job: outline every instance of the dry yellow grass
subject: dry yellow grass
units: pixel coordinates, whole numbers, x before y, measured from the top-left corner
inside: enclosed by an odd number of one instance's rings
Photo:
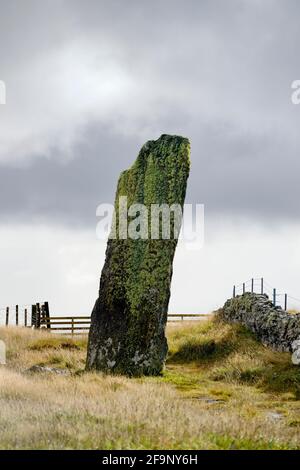
[[[289,384],[281,389],[278,384],[264,383],[259,371],[270,364],[277,369],[288,364],[289,356],[271,352],[255,342],[252,337],[231,326],[210,321],[172,324],[168,328],[170,354],[166,371],[162,377],[154,378],[130,379],[123,377],[112,377],[83,372],[85,356],[86,340],[58,337],[49,333],[15,328],[0,329],[0,338],[7,343],[8,366],[0,366],[0,449],[205,449],[238,448],[243,449],[300,448],[300,403],[297,399],[297,383]],[[26,370],[34,364],[48,365],[70,371],[68,376],[49,374],[30,374]],[[249,370],[258,371],[257,380],[248,379]]]

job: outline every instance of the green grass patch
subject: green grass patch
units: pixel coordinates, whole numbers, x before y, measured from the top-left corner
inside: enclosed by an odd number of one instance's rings
[[[208,437],[213,445],[215,445],[217,450],[284,450],[295,449],[295,447],[290,445],[289,442],[281,442],[279,443],[273,440],[256,439],[244,438],[239,438],[233,437],[228,434],[221,435],[209,434]]]
[[[57,349],[74,350],[78,350],[86,348],[86,339],[80,339],[78,340],[64,337],[60,338],[56,336],[57,337],[51,337],[47,336],[46,338],[40,338],[31,342],[28,346],[28,349],[35,351],[42,351],[46,349]]]

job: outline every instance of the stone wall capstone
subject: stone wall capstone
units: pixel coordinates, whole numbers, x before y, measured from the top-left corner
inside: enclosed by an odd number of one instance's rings
[[[219,312],[220,317],[229,322],[237,322],[242,324],[250,329],[262,343],[278,351],[282,351],[293,352],[293,363],[298,365],[297,358],[300,358],[300,314],[290,314],[282,309],[280,306],[276,306],[271,302],[266,294],[247,293],[228,300],[227,300],[223,307]]]

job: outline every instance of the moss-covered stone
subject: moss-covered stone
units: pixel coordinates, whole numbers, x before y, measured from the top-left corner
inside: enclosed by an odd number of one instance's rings
[[[267,294],[259,294],[247,292],[246,293],[231,299],[227,300],[224,306],[219,312],[219,316],[227,321],[240,323],[250,329],[265,345],[270,346],[274,349],[280,351],[298,351],[297,340],[300,340],[300,314],[292,315],[285,311],[279,306],[275,306],[268,298]],[[295,347],[292,346],[295,341]]]
[[[188,139],[176,136],[163,135],[156,141],[149,141],[142,148],[136,161],[130,169],[122,173],[119,180],[115,203],[116,220],[115,225],[117,238],[108,240],[105,264],[101,275],[99,295],[92,313],[92,319],[88,346],[87,369],[95,369],[107,372],[124,374],[132,376],[145,375],[156,375],[162,372],[167,352],[167,344],[165,332],[172,274],[172,265],[177,242],[177,238],[166,239],[122,239],[119,235],[119,222],[118,214],[120,197],[127,196],[128,207],[133,204],[140,203],[150,209],[151,204],[178,204],[183,207],[190,165],[189,152],[190,147]],[[151,219],[149,214],[149,231],[151,231]]]

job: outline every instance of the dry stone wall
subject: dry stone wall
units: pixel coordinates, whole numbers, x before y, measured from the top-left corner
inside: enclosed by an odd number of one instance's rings
[[[225,320],[231,322],[238,322],[249,328],[264,344],[276,350],[292,352],[292,360],[294,364],[300,364],[300,314],[292,315],[285,311],[279,306],[274,306],[266,294],[247,293],[228,300],[220,311],[219,315]]]

